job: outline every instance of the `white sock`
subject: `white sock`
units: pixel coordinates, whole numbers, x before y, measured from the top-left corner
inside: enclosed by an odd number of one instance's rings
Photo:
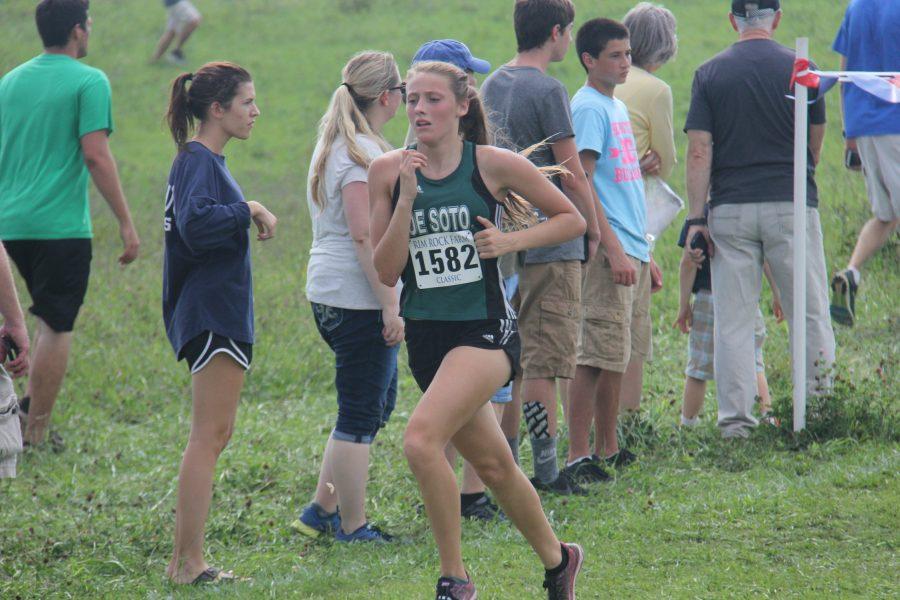
[[[699,415],[692,418],[686,418],[682,413],[681,418],[681,425],[687,427],[693,427],[699,424]]]
[[[577,458],[571,461],[566,462],[566,467],[570,467],[582,461],[591,459],[591,455],[586,455]]]
[[[855,286],[859,286],[861,279],[861,274],[859,270],[852,266],[847,269],[852,274],[854,281]]]

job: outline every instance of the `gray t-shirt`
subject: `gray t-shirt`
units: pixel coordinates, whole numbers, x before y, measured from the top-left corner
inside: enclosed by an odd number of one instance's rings
[[[486,79],[481,88],[481,95],[484,101],[488,118],[495,131],[496,145],[518,152],[540,142],[546,143],[528,157],[537,166],[553,166],[556,162],[549,144],[570,137],[574,136],[571,112],[567,91],[561,82],[532,67],[514,67],[505,65],[499,68]],[[525,263],[529,264],[584,259],[584,238],[577,238],[560,245],[533,249],[526,252]],[[540,219],[545,220],[544,215],[537,211]],[[556,186],[561,185],[556,177]]]
[[[307,269],[306,295],[310,301],[335,307],[358,310],[382,309],[358,260],[354,243],[346,220],[341,189],[352,182],[368,183],[367,169],[355,163],[350,157],[343,136],[334,141],[324,172],[325,192],[325,206],[321,210],[314,204],[308,184],[307,201],[312,221],[313,237]],[[372,160],[384,152],[374,139],[358,134],[356,140]],[[317,143],[310,164],[310,174],[321,149]]]

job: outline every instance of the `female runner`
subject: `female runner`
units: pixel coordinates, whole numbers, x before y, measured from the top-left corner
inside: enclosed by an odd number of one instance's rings
[[[464,567],[461,555],[460,502],[454,474],[442,452],[451,440],[494,493],[503,510],[535,550],[546,570],[544,584],[550,598],[574,598],[575,579],[583,560],[583,550],[576,544],[560,544],[548,523],[535,490],[517,465],[488,403],[493,393],[512,378],[518,366],[519,344],[514,313],[506,301],[496,257],[536,246],[554,245],[584,234],[585,222],[568,199],[525,158],[489,145],[485,116],[477,91],[469,86],[465,72],[448,63],[424,62],[415,64],[407,74],[407,115],[417,138],[417,146],[386,153],[372,162],[369,174],[372,241],[376,246],[374,263],[382,283],[391,287],[402,276],[401,314],[406,320],[406,338],[411,370],[424,394],[409,420],[404,439],[404,452],[418,482],[440,555],[441,571],[436,593],[437,600],[468,600],[476,597],[475,586]],[[549,217],[534,227],[506,233],[496,227],[507,212],[514,221],[526,220],[531,211],[512,192],[518,192]]]

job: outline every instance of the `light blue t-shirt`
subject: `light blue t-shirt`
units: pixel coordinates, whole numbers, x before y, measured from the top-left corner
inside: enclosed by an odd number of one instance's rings
[[[618,99],[608,97],[590,87],[584,86],[572,98],[572,110],[577,149],[594,151],[598,155],[593,178],[593,184],[601,201],[606,217],[627,254],[643,262],[650,262],[650,248],[645,236],[646,228],[646,207],[643,183],[636,146],[626,105]]]
[[[894,72],[900,71],[900,2],[879,0],[853,0],[847,8],[843,21],[833,44],[833,50],[846,57],[848,71]],[[856,137],[900,134],[900,104],[891,104],[872,95],[852,84],[845,84],[844,89],[844,121],[846,136],[851,139]]]

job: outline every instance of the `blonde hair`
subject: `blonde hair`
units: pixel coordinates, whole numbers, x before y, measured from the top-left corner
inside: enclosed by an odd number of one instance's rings
[[[469,104],[468,112],[459,119],[459,133],[462,138],[477,145],[494,145],[493,132],[486,117],[485,109],[478,92],[468,81],[468,75],[461,69],[449,63],[433,61],[422,61],[414,64],[407,73],[407,81],[417,74],[424,73],[442,76],[448,81],[449,87],[458,102],[467,99]],[[501,202],[503,206],[506,223],[501,226],[509,230],[526,228],[536,223],[536,217],[531,204],[515,193],[509,190]],[[552,167],[540,170],[549,178],[566,170],[559,167]],[[539,145],[524,150],[522,154],[526,156],[535,150]]]
[[[324,175],[327,161],[337,137],[344,137],[350,159],[367,170],[372,160],[356,139],[356,135],[365,135],[373,138],[385,153],[392,149],[382,135],[373,131],[364,113],[388,88],[400,85],[399,70],[391,53],[375,51],[363,51],[353,56],[342,69],[342,83],[333,93],[327,110],[318,125],[318,139],[319,151],[313,166],[309,185],[314,204],[320,209],[324,208],[326,195]]]

